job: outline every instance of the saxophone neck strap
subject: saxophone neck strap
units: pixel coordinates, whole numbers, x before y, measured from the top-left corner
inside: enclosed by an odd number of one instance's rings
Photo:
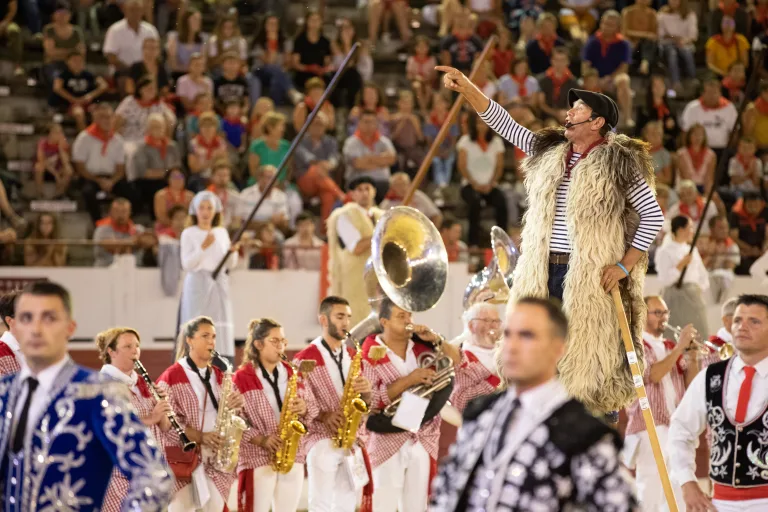
[[[321,339],[322,344],[329,354],[335,363],[338,369],[341,378],[342,386],[346,385],[345,384],[345,377],[343,369],[344,348],[343,346],[340,348],[338,358],[334,353],[330,346],[328,344],[325,339]]]
[[[210,380],[213,371],[210,365],[206,369],[205,376],[201,374],[199,369],[189,355],[187,358],[187,362],[191,369],[195,372],[202,382],[206,390],[206,396],[210,396],[214,409],[218,411],[218,402],[213,391]],[[203,411],[203,416],[205,413],[205,405]]]
[[[279,376],[278,366],[275,367],[272,373],[271,377],[269,373],[259,360],[258,364],[260,368],[262,374],[264,378],[268,383],[272,389],[274,393],[278,406],[278,410],[282,410],[283,404],[278,384]]]

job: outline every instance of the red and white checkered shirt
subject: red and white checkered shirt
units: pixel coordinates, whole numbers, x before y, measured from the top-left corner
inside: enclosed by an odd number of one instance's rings
[[[0,376],[13,374],[20,371],[20,366],[15,353],[12,348],[0,340]]]
[[[246,469],[253,469],[271,465],[273,461],[273,456],[268,450],[251,443],[254,437],[267,435],[278,434],[279,423],[279,415],[267,397],[267,393],[273,393],[272,389],[265,389],[253,364],[244,364],[235,374],[234,382],[245,398],[245,406],[241,414],[251,426],[243,435],[238,463],[238,473]],[[302,377],[300,373],[297,389],[298,396],[307,402],[307,413],[300,419],[306,425],[310,424],[312,420],[317,414],[317,409],[312,396],[303,385]],[[306,457],[305,443],[303,438],[296,455],[296,464],[303,464]],[[281,362],[289,378],[293,375],[293,371],[289,364]]]
[[[194,429],[200,430],[201,424],[200,411],[203,406],[203,401],[200,401],[191,384],[184,368],[180,363],[176,362],[159,377],[157,382],[158,388],[163,390],[167,394],[169,402],[181,428],[186,429],[187,425]],[[203,457],[206,476],[212,480],[226,503],[228,499],[231,487],[236,477],[235,473],[223,473],[214,469],[208,459]],[[178,435],[173,428],[161,435],[164,447],[181,445]],[[212,366],[218,385],[222,385],[223,373],[218,367]],[[191,481],[176,481],[176,492],[189,485]],[[213,430],[214,425],[205,424],[202,430],[208,432]],[[218,386],[212,386],[218,399],[219,390]]]
[[[645,366],[643,378],[650,407],[656,425],[668,426],[674,409],[670,411],[665,394],[663,380],[657,383],[650,382],[650,370],[652,365],[659,361],[655,351],[646,339],[650,334],[644,333],[643,345],[645,361]],[[687,367],[685,359],[682,355],[671,371],[663,378],[670,378],[672,383],[674,396],[674,408],[679,404],[685,392],[685,371]],[[628,417],[628,422],[625,435],[635,434],[646,430],[645,424],[640,406],[639,400],[635,400],[626,410]],[[665,354],[669,354],[674,346],[674,342],[669,340],[663,340],[665,347]]]
[[[465,359],[460,368],[461,372],[457,370],[453,391],[450,398],[450,403],[462,413],[468,402],[477,397],[490,394],[496,391],[501,381],[499,377],[486,366],[475,354],[473,345],[464,342],[462,350]]]
[[[721,361],[720,355],[714,350],[710,348],[709,353],[700,358],[700,368],[702,371],[712,364]],[[721,347],[727,343],[732,343],[732,339],[730,340],[723,339],[723,335],[728,333],[723,329],[716,335],[710,336],[709,341],[717,347]]]

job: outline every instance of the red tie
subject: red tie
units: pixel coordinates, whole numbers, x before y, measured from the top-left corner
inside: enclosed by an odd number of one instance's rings
[[[736,423],[740,424],[744,422],[746,417],[751,391],[753,379],[756,369],[752,366],[745,366],[744,368],[745,378],[741,386],[739,393],[735,417]]]

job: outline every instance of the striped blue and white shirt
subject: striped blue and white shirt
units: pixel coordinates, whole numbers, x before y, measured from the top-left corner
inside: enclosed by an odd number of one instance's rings
[[[629,203],[638,214],[640,219],[638,228],[633,238],[632,246],[641,251],[647,251],[663,224],[664,217],[660,207],[655,198],[654,193],[642,177],[638,177],[636,183],[629,189],[628,198]],[[526,128],[516,123],[509,113],[496,102],[491,101],[489,108],[484,112],[480,114],[481,119],[489,125],[494,131],[528,155],[532,155],[532,147],[535,134]],[[571,176],[567,175],[563,179],[557,190],[556,197],[556,212],[550,240],[550,252],[569,253],[573,250],[566,220],[566,204],[571,181]],[[573,152],[568,165],[569,172],[573,168],[582,154]]]

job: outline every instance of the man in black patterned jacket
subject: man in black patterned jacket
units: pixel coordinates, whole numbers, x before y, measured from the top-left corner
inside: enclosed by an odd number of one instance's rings
[[[578,510],[609,512],[628,512],[636,509],[637,502],[619,461],[621,442],[616,431],[588,413],[581,403],[569,398],[565,389],[556,377],[557,362],[564,353],[568,321],[560,309],[546,299],[524,298],[508,308],[504,338],[499,357],[500,373],[508,384],[507,390],[473,400],[465,410],[463,424],[446,460],[442,463],[433,484],[430,512],[483,511],[512,512]]]

